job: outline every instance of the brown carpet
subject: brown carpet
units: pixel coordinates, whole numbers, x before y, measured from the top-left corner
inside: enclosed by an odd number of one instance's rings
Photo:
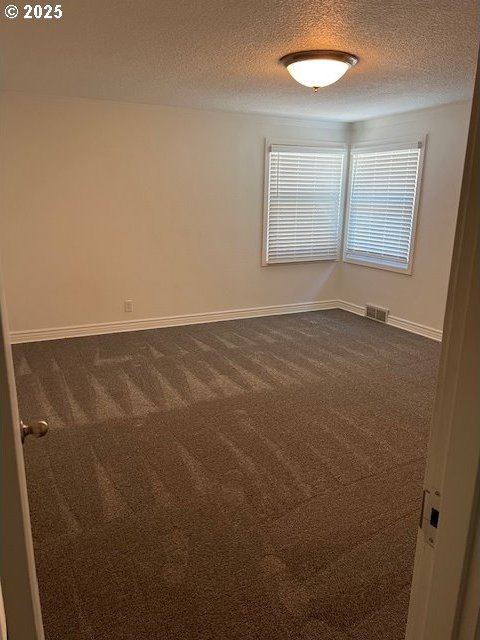
[[[27,440],[25,450],[35,550],[47,640],[402,640],[405,628],[426,445],[439,352],[436,342],[338,310],[19,345],[14,350],[20,407],[23,419],[47,418],[51,433],[42,440]]]

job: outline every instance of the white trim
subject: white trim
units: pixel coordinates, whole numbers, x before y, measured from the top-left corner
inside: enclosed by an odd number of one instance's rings
[[[337,307],[341,309],[357,315],[365,316],[365,308],[360,305],[355,304],[347,302],[348,301],[337,300]]]
[[[409,149],[416,146],[416,145],[425,146],[426,142],[426,134],[423,132],[419,132],[415,135],[402,135],[385,138],[383,137],[373,138],[366,140],[362,140],[358,142],[353,141],[350,146],[350,151],[361,150],[365,150],[374,152],[378,152],[402,149]]]
[[[349,145],[346,141],[338,142],[334,141],[306,140],[274,138],[264,138],[264,180],[263,187],[264,191],[262,221],[262,245],[261,266],[265,267],[286,264],[292,264],[305,262],[336,261],[341,260],[342,237],[345,211],[346,179],[346,167],[348,169]],[[294,149],[323,149],[337,151],[343,156],[343,162],[341,182],[341,196],[339,208],[337,252],[336,257],[316,258],[309,257],[305,258],[294,258],[285,260],[269,261],[268,256],[269,210],[269,194],[270,154],[272,146],[290,147]]]
[[[365,267],[378,269],[411,276],[412,274],[412,269],[407,267],[408,266],[403,267],[395,266],[392,264],[378,262],[378,259],[373,258],[369,259],[353,258],[346,257],[346,253],[344,248],[344,255],[342,259],[343,263],[352,264]]]
[[[412,275],[414,259],[416,235],[421,199],[423,176],[424,161],[428,135],[424,133],[413,138],[409,136],[385,139],[374,139],[358,143],[354,142],[350,145],[347,184],[347,195],[344,206],[344,234],[342,246],[342,262],[380,269],[407,275]],[[373,151],[392,150],[408,144],[413,146],[418,145],[420,149],[417,172],[417,183],[413,211],[408,264],[404,267],[389,264],[373,257],[364,260],[360,257],[347,257],[347,242],[350,214],[350,205],[353,186],[353,168],[352,155],[357,150],[369,150]]]
[[[434,340],[440,342],[442,341],[442,331],[431,327],[389,315],[388,318],[387,323],[393,326]]]
[[[340,300],[321,301],[238,309],[224,311],[201,313],[134,320],[125,320],[107,323],[100,323],[51,328],[40,330],[10,331],[10,340],[12,344],[116,333],[179,326],[190,325],[257,317],[333,309],[338,308],[364,317],[366,307]],[[389,315],[387,323],[398,328],[439,341],[442,339],[442,331],[397,317]]]
[[[265,137],[266,148],[267,152],[271,146],[278,146],[317,149],[324,149],[324,148],[341,151],[341,150],[348,151],[349,143],[344,140],[325,140],[322,138],[311,139],[311,137],[307,138],[284,138],[277,136]]]
[[[134,320],[125,320],[107,323],[98,323],[36,330],[16,331],[10,332],[10,340],[11,344],[26,342],[40,341],[123,332],[127,332],[167,327],[189,325],[275,315],[279,315],[338,308],[336,299],[318,302],[309,302],[230,310],[226,311],[212,312]]]
[[[441,342],[442,340],[442,331],[428,326],[391,315],[389,313],[387,320],[387,324],[403,330]],[[338,300],[338,308],[358,315],[365,316],[365,306],[355,304],[344,301]]]

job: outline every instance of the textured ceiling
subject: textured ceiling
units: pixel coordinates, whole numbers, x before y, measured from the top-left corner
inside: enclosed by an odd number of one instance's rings
[[[9,20],[0,15],[2,90],[99,98],[202,108],[327,118],[348,121],[470,98],[479,40],[478,0],[246,0],[62,0],[63,18],[57,21]],[[313,48],[342,49],[358,55],[361,61],[337,83],[315,94],[293,81],[276,60],[286,52]]]

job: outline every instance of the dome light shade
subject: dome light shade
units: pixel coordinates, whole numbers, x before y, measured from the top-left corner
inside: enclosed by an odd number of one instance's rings
[[[349,68],[358,62],[358,58],[352,54],[337,51],[323,50],[312,50],[299,52],[288,54],[280,58],[280,63],[284,65],[290,74],[296,81],[305,86],[313,88],[316,92],[321,87],[327,86],[339,80],[346,72]]]

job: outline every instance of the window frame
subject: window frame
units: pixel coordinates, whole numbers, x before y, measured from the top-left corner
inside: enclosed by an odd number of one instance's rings
[[[266,138],[264,150],[264,190],[262,248],[261,265],[265,267],[321,262],[338,262],[342,259],[343,237],[345,214],[346,193],[348,182],[347,178],[349,169],[349,145],[345,142],[309,140]],[[286,146],[324,150],[332,149],[343,152],[343,167],[341,180],[337,246],[337,253],[335,258],[296,258],[272,262],[268,261],[269,205],[269,189],[270,151],[272,146]]]
[[[367,142],[349,144],[348,161],[348,172],[343,224],[342,243],[342,261],[346,263],[393,272],[405,275],[412,275],[413,267],[418,216],[423,180],[423,172],[425,151],[427,142],[427,134],[384,139],[373,139]],[[417,176],[416,191],[413,209],[409,256],[406,268],[385,263],[375,259],[347,257],[347,241],[350,218],[350,206],[353,183],[353,161],[352,157],[355,150],[376,151],[385,151],[398,149],[407,145],[420,148]]]

